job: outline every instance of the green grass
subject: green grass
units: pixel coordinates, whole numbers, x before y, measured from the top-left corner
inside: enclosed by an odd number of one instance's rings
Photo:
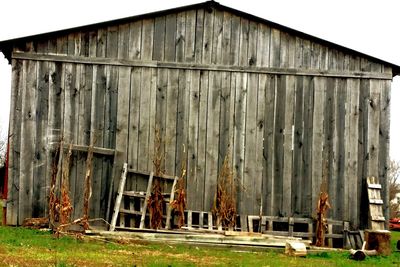
[[[321,252],[307,255],[307,258],[295,258],[285,256],[282,250],[246,251],[241,251],[237,248],[203,247],[198,246],[178,245],[138,242],[127,244],[94,241],[85,239],[79,240],[70,237],[54,238],[50,233],[16,227],[0,227],[0,266],[96,266],[222,266],[334,266],[400,266],[400,253],[394,252],[389,257],[369,257],[363,262],[350,261],[348,252]],[[392,246],[395,251],[396,242],[400,239],[400,232],[392,232]]]

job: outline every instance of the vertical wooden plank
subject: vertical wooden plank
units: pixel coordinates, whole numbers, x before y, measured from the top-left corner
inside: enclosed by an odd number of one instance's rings
[[[148,156],[149,154],[148,162],[148,166],[149,170],[153,170],[153,157],[154,159],[155,137],[156,122],[157,102],[157,91],[158,93],[157,86],[157,70],[155,69],[150,69],[150,75],[149,79],[150,81],[150,85],[148,89],[150,91],[150,95],[149,112],[150,113],[149,120],[149,149]],[[147,79],[146,73],[145,71],[143,74],[143,79]]]
[[[245,149],[245,140],[246,130],[245,126],[246,120],[247,89],[247,73],[235,73],[235,84],[236,88],[235,95],[235,114],[234,129],[233,160],[234,170],[236,174],[237,178],[242,186],[244,182],[244,171]],[[238,195],[237,203],[242,203],[242,198],[244,193],[242,188]],[[243,209],[242,204],[239,207],[239,214],[245,214]],[[212,86],[210,82],[210,87]]]
[[[292,192],[292,214],[297,214],[302,215],[301,202],[304,197],[304,184],[303,165],[304,157],[303,159],[304,139],[304,120],[305,122],[304,113],[304,100],[303,81],[304,77],[298,76],[296,79],[296,90],[295,94],[294,114],[293,153],[293,165]],[[307,87],[306,90],[310,90]]]
[[[21,164],[20,167],[19,202],[18,224],[22,224],[24,219],[32,216],[33,200],[33,185],[34,155],[36,140],[36,106],[35,100],[37,93],[37,66],[36,62],[28,61],[23,60],[23,72],[22,95],[21,127],[20,132],[21,136],[20,159]]]
[[[293,166],[293,157],[294,117],[294,110],[296,86],[296,81],[294,76],[286,76],[285,79],[286,87],[285,104],[284,127],[284,146],[283,167],[284,165],[283,174],[283,181],[282,185],[283,195],[285,201],[282,202],[282,207],[281,209],[284,216],[292,216],[291,203],[291,195],[295,192],[292,192]]]
[[[57,37],[56,53],[62,55],[67,55],[68,51],[68,36],[66,35],[61,36]]]
[[[382,199],[384,202],[383,209],[385,218],[389,218],[389,184],[387,180],[390,159],[389,158],[390,131],[390,113],[391,91],[391,81],[381,81],[382,85],[381,95],[380,110],[380,122],[379,129],[380,127],[379,142],[379,180],[382,185]]]
[[[296,37],[295,42],[295,67],[298,68],[302,68],[303,66],[303,39]]]
[[[247,58],[248,56],[247,64],[245,65],[250,66],[254,66],[256,65],[257,55],[257,47],[258,31],[258,27],[257,23],[253,22],[250,22],[249,27],[249,43]]]
[[[209,211],[211,210],[216,190],[216,186],[218,173],[218,159],[219,125],[220,96],[221,92],[221,74],[213,71],[210,75],[209,80],[207,112],[207,122],[206,157],[205,181],[204,196],[204,210]]]
[[[239,58],[240,34],[240,26],[241,20],[239,16],[233,15],[232,15],[231,19],[231,23],[230,50],[230,63],[235,66],[239,65]]]
[[[320,55],[321,45],[317,43],[313,42],[311,44],[311,61],[310,68],[313,69],[319,69],[320,67]]]
[[[198,153],[199,133],[199,118],[201,115],[199,114],[200,100],[200,71],[193,71],[191,74],[191,82],[192,84],[190,92],[189,107],[188,137],[187,150],[188,159],[187,172],[187,199],[188,205],[194,210],[202,211],[202,202],[198,199],[202,195],[202,191],[197,191],[197,185],[199,178],[197,174]],[[177,144],[177,150],[181,147]],[[199,224],[202,223],[200,220]],[[179,165],[179,162],[176,163]]]
[[[36,99],[36,111],[37,121],[36,125],[37,141],[35,151],[35,166],[37,166],[34,170],[34,178],[33,213],[33,217],[42,217],[46,216],[46,208],[47,204],[46,193],[46,176],[50,174],[47,173],[48,153],[48,149],[46,137],[48,120],[48,107],[49,85],[48,62],[37,62],[37,80],[38,82],[37,87],[38,91]],[[38,45],[38,49],[41,51],[42,46]],[[47,52],[47,47],[42,49]]]
[[[313,78],[309,77],[303,77],[303,100],[304,124],[303,143],[302,156],[303,160],[303,164],[301,173],[303,177],[303,191],[301,201],[301,213],[307,216],[311,216],[315,210],[312,210],[312,193],[313,189],[312,178],[312,147],[313,125],[314,93]]]
[[[228,12],[224,11],[223,14],[222,36],[222,49],[221,53],[222,59],[221,61],[223,65],[228,65],[232,63],[230,61],[231,59],[230,51],[231,47],[231,36],[232,28],[231,30],[232,25],[231,18],[231,14]]]
[[[278,76],[277,78],[275,122],[275,126],[274,133],[275,137],[274,148],[274,167],[274,183],[273,188],[274,194],[272,211],[274,216],[279,215],[283,216],[282,211],[284,195],[283,194],[284,164],[284,151],[285,117],[286,88],[286,76]]]
[[[166,134],[166,111],[167,107],[166,105],[168,89],[168,69],[158,69],[157,82],[156,103],[155,124],[155,128],[159,130],[160,137],[163,139],[161,144],[160,151],[164,160],[160,163],[162,163],[161,169],[163,170],[165,169],[165,148],[166,142],[165,138]],[[156,146],[156,143],[153,144]],[[156,138],[156,136],[153,137]]]
[[[176,14],[168,14],[166,17],[166,23],[165,44],[165,61],[169,61],[170,62],[175,61],[175,48],[176,36],[177,18]]]
[[[127,108],[129,108],[128,148],[128,167],[134,169],[138,169],[138,159],[139,157],[138,152],[139,132],[140,110],[140,100],[142,72],[142,67],[134,67],[131,73],[130,94],[129,105]],[[128,179],[126,186],[127,190],[145,191],[147,185],[147,181],[141,181],[133,179]]]
[[[201,63],[202,61],[203,42],[204,28],[204,21],[205,11],[202,9],[198,9],[197,12],[196,22],[195,29],[195,62],[197,63]]]
[[[380,103],[380,96],[381,84],[379,80],[370,80],[370,90],[368,112],[368,130],[367,139],[368,147],[367,154],[368,152],[367,165],[367,177],[378,177],[379,172],[378,171],[379,142],[379,129],[380,119],[379,115]]]
[[[153,60],[164,60],[165,39],[166,33],[166,17],[164,16],[159,16],[155,18],[154,23],[154,34],[153,41],[154,39],[153,46]],[[148,49],[150,48],[146,48],[144,49]]]
[[[186,18],[186,14],[185,12],[181,12],[177,14],[177,25],[176,30],[177,28],[176,37],[176,43],[175,41],[176,49],[176,61],[179,62],[183,62],[185,58],[185,32],[186,26],[185,28]]]
[[[154,26],[154,19],[144,19],[142,23],[142,35],[141,42],[142,40],[141,49],[141,59],[144,60],[150,60],[152,59],[152,55],[154,42],[153,38]]]
[[[188,10],[186,13],[185,34],[185,62],[193,62],[195,59],[195,54],[196,34],[196,10]]]
[[[337,104],[336,121],[335,128],[337,129],[336,144],[336,155],[335,160],[338,162],[336,163],[337,173],[334,169],[337,177],[336,186],[336,193],[332,196],[336,196],[336,207],[334,208],[337,215],[342,217],[344,220],[344,213],[347,212],[344,208],[345,188],[344,186],[346,182],[346,173],[345,175],[346,166],[345,161],[346,135],[348,128],[346,128],[346,110],[346,86],[346,80],[338,79],[335,86],[336,87],[337,101],[336,99]]]
[[[91,119],[92,90],[93,80],[93,66],[89,65],[85,65],[81,67],[81,73],[79,83],[80,83],[79,106],[79,121],[77,126],[79,134],[78,135],[78,144],[85,145],[90,145],[90,141]],[[73,215],[72,216],[74,219],[82,217],[83,213],[83,206],[84,184],[83,179],[85,176],[86,170],[86,161],[87,155],[83,153],[78,153],[77,170],[77,176],[78,180],[75,186],[74,205]]]
[[[81,38],[76,40],[76,42],[80,41],[79,47],[80,45],[79,55],[84,57],[88,57],[89,55],[90,39],[90,35],[95,32],[90,32],[86,31],[81,33]]]
[[[205,10],[204,21],[204,29],[208,29],[203,31],[203,42],[202,59],[202,63],[205,64],[210,64],[211,62],[212,48],[212,42],[213,34],[211,30],[210,30],[213,26],[214,22],[214,18],[213,9],[207,9],[209,10]]]
[[[123,168],[123,164],[127,162],[128,158],[128,141],[129,123],[129,119],[130,109],[129,109],[131,81],[131,68],[127,67],[118,67],[118,86],[117,123],[116,134],[115,157],[113,169],[113,198],[118,187],[120,174],[122,173]]]
[[[128,54],[128,58],[131,59],[139,59],[141,58],[142,50],[142,20],[141,20],[130,23],[129,28],[129,39]]]
[[[270,51],[269,62],[269,66],[272,67],[279,67],[280,61],[280,38],[281,32],[278,30],[272,27],[271,32]]]
[[[257,140],[256,138],[257,126],[257,108],[258,78],[257,74],[248,74],[247,95],[247,99],[245,114],[245,135],[244,158],[244,174],[242,180],[243,188],[240,206],[241,213],[248,214],[259,214],[259,208],[261,204],[260,202],[257,203],[255,188],[254,186],[257,174],[255,169]]]
[[[259,67],[269,67],[269,63],[270,43],[270,39],[271,29],[266,25],[262,23],[258,23],[258,31],[257,52],[257,56],[256,65]]]
[[[266,88],[267,75],[259,74],[257,82],[258,83],[257,90],[258,88],[257,103],[256,134],[255,160],[254,165],[255,173],[255,177],[253,177],[253,186],[255,193],[255,204],[257,204],[257,208],[256,212],[262,213],[264,209],[264,202],[266,197],[263,193],[263,176],[264,170],[266,163],[264,156],[264,144],[265,113],[266,108],[265,104]]]
[[[280,54],[280,67],[284,68],[288,68],[289,66],[289,34],[284,32],[283,31],[280,35],[280,50],[279,48]]]
[[[64,96],[64,122],[63,135],[64,141],[68,144],[77,143],[78,128],[77,127],[78,123],[79,97],[79,88],[75,83],[80,80],[79,74],[77,72],[77,64],[67,63],[64,66],[64,83],[63,85],[65,93]],[[71,203],[75,203],[75,187],[77,179],[76,159],[75,154],[71,159],[71,163],[69,173],[69,179],[70,193]],[[74,52],[76,50],[72,48],[70,52]]]
[[[182,161],[187,161],[187,148],[188,132],[189,110],[189,102],[191,86],[191,71],[179,70],[179,75],[178,79],[179,83],[178,94],[178,102],[176,124],[176,145],[175,168],[175,174],[179,174]],[[183,145],[185,145],[186,149],[183,153]]]
[[[337,101],[336,92],[337,94],[337,79],[331,78],[327,78],[327,87],[325,104],[324,117],[324,132],[325,130],[324,140],[323,163],[325,176],[328,180],[328,188],[327,188],[331,205],[332,206],[330,214],[334,218],[338,218],[337,215],[336,209],[338,206],[336,202],[338,201],[336,194],[337,189],[338,175],[337,154],[338,130],[336,127]]]
[[[303,50],[302,48],[303,56],[303,62],[302,67],[307,69],[310,68],[311,64],[311,44],[310,40],[303,40]]]
[[[105,106],[106,80],[106,67],[99,65],[94,67],[93,72],[93,77],[91,111],[91,132],[90,143],[96,146],[103,147],[104,144],[105,134],[109,134],[105,130]],[[90,201],[89,214],[90,217],[95,218],[99,216],[100,210],[101,188],[103,173],[103,163],[102,158],[93,157],[92,196]]]
[[[276,112],[276,107],[275,103],[276,99],[276,76],[271,75],[267,75],[265,86],[265,109],[264,118],[265,122],[264,131],[264,140],[263,144],[264,150],[264,156],[266,164],[264,168],[263,175],[263,196],[265,196],[265,200],[262,204],[264,209],[262,213],[269,216],[273,215],[274,196],[275,196],[274,188],[275,174],[274,168],[275,164],[274,160],[275,160],[274,154],[275,148],[275,119],[274,119]]]
[[[97,41],[96,45],[97,47],[96,52],[96,56],[99,57],[105,57],[106,55],[106,49],[108,36],[107,35],[107,29],[101,28],[99,28],[97,34]],[[93,52],[94,54],[94,51]]]
[[[129,54],[130,42],[130,27],[128,23],[118,25],[118,29],[117,33],[118,35],[117,40],[114,40],[110,43],[116,47],[108,47],[107,50],[111,49],[114,50],[112,53],[110,51],[107,53],[112,54],[116,55],[115,54],[115,50],[117,52],[117,57],[120,59],[128,59]],[[110,36],[109,40],[115,38],[114,36]],[[115,45],[114,42],[118,42]]]
[[[104,134],[103,147],[113,149],[115,148],[115,144],[117,123],[117,116],[118,72],[118,68],[115,66],[107,66],[106,71],[106,85],[105,96],[104,119]],[[111,181],[113,164],[111,157],[102,157],[101,159],[103,166],[103,173],[101,181],[100,206],[100,217],[108,216],[107,209],[109,201],[109,197],[112,189],[110,185],[111,185]]]
[[[197,168],[196,179],[195,184],[194,184],[196,192],[202,192],[197,195],[196,200],[196,205],[201,210],[205,211],[204,204],[205,180],[206,161],[207,145],[207,120],[208,116],[207,111],[207,106],[209,82],[209,71],[200,71],[199,103],[198,131],[198,142],[197,161],[196,170]]]
[[[220,121],[219,130],[220,134],[219,143],[219,150],[218,163],[219,169],[222,165],[225,157],[228,150],[228,147],[232,147],[232,142],[233,134],[231,126],[232,121],[235,115],[231,113],[232,97],[235,98],[230,94],[232,93],[231,86],[231,73],[223,72],[222,74],[221,96],[219,120]]]
[[[181,98],[183,91],[181,91],[184,87],[185,81],[185,77],[180,74],[180,70],[169,69],[168,72],[168,82],[166,90],[166,98],[163,102],[165,114],[163,125],[165,128],[165,135],[164,139],[165,143],[165,172],[171,175],[181,175],[179,174],[181,163],[176,161],[176,155],[178,151],[183,149],[183,145],[187,143],[176,135],[182,136],[182,124],[178,125],[179,116],[184,112],[180,107],[184,107],[185,103],[184,104],[185,99]],[[189,88],[185,89],[189,91]]]
[[[222,52],[223,32],[223,12],[215,8],[214,13],[213,36],[212,47],[211,63],[214,64],[221,64],[222,62]]]
[[[239,50],[239,66],[243,66],[247,65],[248,60],[247,59],[248,50],[249,34],[249,21],[243,18],[241,18],[240,31]]]
[[[22,61],[12,59],[12,70],[11,93],[9,128],[8,134],[9,138],[9,159],[8,172],[9,176],[8,180],[7,219],[7,225],[18,225],[19,195],[19,191],[16,189],[19,188],[19,183],[20,175],[19,177],[20,161],[20,135],[17,133],[20,131],[21,123],[22,98],[23,86],[23,65]]]
[[[322,160],[323,140],[323,111],[325,103],[326,83],[326,78],[319,77],[315,77],[313,81],[314,85],[314,99],[313,122],[312,147],[312,211],[316,210],[316,207],[319,196],[322,179],[322,174],[323,164]]]
[[[347,164],[347,175],[348,197],[349,195],[348,205],[344,205],[344,209],[350,210],[353,207],[358,207],[350,212],[349,218],[355,228],[358,229],[359,223],[359,210],[361,199],[360,201],[361,181],[361,177],[358,177],[358,142],[351,141],[354,137],[358,137],[359,102],[360,80],[356,79],[348,79],[347,86],[348,84],[348,89],[349,107],[348,111],[349,127],[349,138],[351,139],[349,142],[349,150]]]
[[[368,113],[369,101],[370,81],[366,79],[362,79],[360,83],[359,113],[359,136],[358,140],[359,144],[358,149],[358,161],[359,165],[358,170],[358,176],[362,178],[362,184],[365,188],[366,184],[367,173],[368,159],[368,140],[367,142],[368,134]],[[369,227],[368,224],[368,213],[369,207],[368,203],[360,205],[360,225],[365,228]],[[365,190],[363,194],[363,199],[367,198]]]
[[[151,96],[152,91],[150,90],[151,86],[151,68],[142,68],[142,76],[140,88],[140,104],[139,102],[140,110],[140,116],[138,132],[138,170],[143,171],[150,171],[152,166],[148,166],[153,157],[149,153],[149,139],[150,131],[155,130],[150,128],[151,114]]]

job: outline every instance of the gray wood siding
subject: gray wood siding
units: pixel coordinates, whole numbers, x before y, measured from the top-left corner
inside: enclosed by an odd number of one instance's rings
[[[54,144],[62,138],[67,143],[97,146],[116,150],[115,160],[111,157],[95,154],[90,214],[92,218],[105,218],[107,202],[113,181],[115,190],[123,163],[127,162],[130,168],[146,171],[153,171],[155,129],[159,128],[163,143],[162,152],[166,173],[178,176],[182,160],[187,159],[187,193],[188,209],[208,211],[212,208],[219,170],[227,152],[231,151],[232,165],[239,182],[238,203],[239,213],[269,215],[311,217],[315,212],[320,185],[325,172],[332,206],[329,217],[340,220],[350,220],[356,228],[362,221],[360,208],[363,179],[369,176],[379,177],[385,191],[389,144],[390,80],[346,77],[349,72],[390,73],[388,67],[289,34],[264,24],[242,18],[225,11],[199,9],[126,23],[39,41],[16,47],[15,51],[63,56],[86,57],[88,62],[64,61],[13,59],[12,96],[10,127],[10,171],[8,217],[9,224],[20,224],[25,217],[46,216],[51,164]],[[72,160],[70,190],[74,205],[73,218],[82,216],[83,179],[85,172],[86,153],[74,152]],[[177,67],[137,66],[90,63],[95,58],[118,60],[129,60],[200,64],[226,67],[221,70]],[[334,71],[341,77],[314,76],[310,74],[295,75],[287,72],[294,69],[301,70]],[[138,178],[126,185],[134,190],[145,190],[145,183]],[[264,73],[254,67],[282,69],[283,73]]]

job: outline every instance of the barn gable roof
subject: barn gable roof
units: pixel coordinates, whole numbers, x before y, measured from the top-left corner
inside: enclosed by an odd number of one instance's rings
[[[113,20],[87,25],[71,28],[50,32],[34,35],[2,41],[0,43],[0,50],[8,60],[10,63],[13,46],[29,41],[33,41],[39,39],[49,38],[56,35],[66,34],[72,32],[89,30],[107,26],[116,25],[136,20],[165,15],[178,12],[202,8],[206,10],[210,10],[213,8],[223,11],[230,12],[238,16],[254,21],[267,24],[270,26],[291,34],[313,41],[317,42],[323,45],[337,49],[346,53],[365,58],[390,67],[392,68],[393,77],[394,76],[400,75],[400,66],[349,48],[340,45],[305,33],[282,25],[245,12],[222,5],[214,1],[208,1],[200,3],[169,9],[154,12]]]

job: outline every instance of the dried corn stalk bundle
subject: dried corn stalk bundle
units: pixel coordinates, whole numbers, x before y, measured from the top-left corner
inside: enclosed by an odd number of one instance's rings
[[[148,205],[150,216],[150,227],[154,229],[158,229],[162,227],[163,219],[163,205],[164,199],[162,193],[161,182],[159,176],[163,175],[164,173],[162,166],[164,159],[164,155],[162,149],[163,141],[161,137],[159,127],[155,127],[155,148],[153,158],[153,163],[155,172],[154,183],[151,194],[148,200]]]
[[[73,207],[72,207],[70,198],[69,193],[69,183],[70,167],[72,151],[72,145],[70,145],[68,150],[67,155],[63,162],[62,173],[61,191],[60,210],[59,208],[60,214],[60,224],[63,225],[69,223],[70,218]]]
[[[49,223],[50,227],[54,227],[56,220],[58,223],[59,219],[59,215],[58,211],[55,207],[59,207],[60,203],[58,196],[57,198],[56,188],[56,184],[58,171],[58,167],[60,159],[60,151],[62,148],[62,144],[60,141],[60,144],[56,147],[52,163],[51,172],[50,192],[49,195]]]
[[[173,200],[171,204],[172,209],[174,209],[176,214],[178,215],[178,228],[181,228],[184,224],[185,219],[184,212],[184,211],[186,207],[186,192],[185,187],[186,165],[187,158],[184,156],[184,158],[182,161],[181,166],[181,170],[179,178],[176,185],[175,194],[176,198],[175,196],[174,202]],[[183,155],[185,155],[186,155],[185,151],[185,147],[183,147]]]
[[[237,188],[235,184],[235,179],[234,174],[231,168],[230,162],[231,162],[229,155],[230,155],[229,150],[224,159],[223,165],[218,178],[218,182],[216,195],[214,201],[214,206],[212,212],[217,218],[217,223],[225,227],[233,227],[236,223],[236,217],[237,213],[236,204],[236,200]]]
[[[327,224],[326,214],[328,209],[332,207],[331,206],[329,202],[329,196],[327,192],[327,163],[325,163],[323,171],[323,180],[320,187],[320,196],[317,205],[317,216],[316,239],[316,246],[317,246],[321,247],[325,245],[325,233],[327,230],[328,225]]]

